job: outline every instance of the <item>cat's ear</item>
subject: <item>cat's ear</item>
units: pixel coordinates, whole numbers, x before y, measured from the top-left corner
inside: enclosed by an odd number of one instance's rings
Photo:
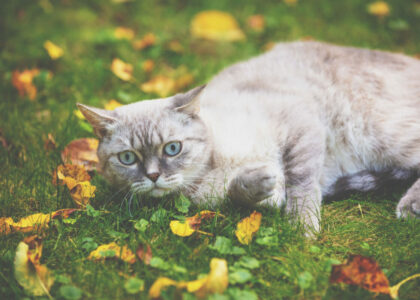
[[[105,110],[88,106],[83,104],[77,103],[77,106],[86,119],[92,126],[96,135],[100,138],[106,135],[108,131],[117,121],[113,116],[112,118],[110,111]]]
[[[191,90],[186,93],[182,94],[175,95],[174,98],[174,107],[176,111],[182,112],[190,115],[194,115],[198,114],[199,110],[200,110],[199,95],[205,87],[207,85],[202,85]]]

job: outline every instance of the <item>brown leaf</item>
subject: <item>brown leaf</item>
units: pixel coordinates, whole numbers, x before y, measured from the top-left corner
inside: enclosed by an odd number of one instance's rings
[[[46,151],[50,151],[56,149],[56,142],[52,134],[50,133],[48,133],[47,138],[45,140],[44,144],[44,148]]]
[[[334,265],[331,272],[330,279],[330,283],[338,283],[342,282],[347,284],[356,285],[373,292],[389,294],[390,291],[389,282],[387,278],[381,270],[377,262],[370,258],[359,255],[351,255],[346,264]]]
[[[144,248],[145,248],[143,244],[140,244],[136,252],[136,253],[139,258],[145,265],[149,265],[153,255],[152,256],[152,251],[150,245],[147,245],[146,248],[146,252]]]
[[[154,45],[156,42],[156,36],[152,33],[147,33],[141,40],[137,40],[133,42],[133,48],[136,50],[141,50]]]
[[[265,26],[265,20],[263,15],[257,14],[258,15],[253,15],[247,18],[247,25],[252,29],[255,31],[260,32],[264,30]]]
[[[7,141],[4,136],[3,133],[2,129],[0,127],[0,143],[3,147],[3,148],[7,149],[8,148],[8,144]]]
[[[64,163],[71,163],[75,165],[82,165],[88,171],[95,170],[98,162],[97,150],[99,143],[98,139],[90,138],[83,138],[74,140],[67,145],[63,150],[61,154],[61,157]]]
[[[55,171],[53,175],[53,185],[57,185],[56,179],[59,179],[61,185],[67,185],[70,191],[76,186],[78,182],[89,181],[92,179],[83,166],[78,165],[66,164],[63,165],[59,165]]]

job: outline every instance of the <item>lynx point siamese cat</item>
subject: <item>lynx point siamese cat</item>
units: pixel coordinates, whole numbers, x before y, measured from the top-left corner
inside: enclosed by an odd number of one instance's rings
[[[347,190],[372,190],[383,181],[408,178],[420,169],[420,61],[400,54],[335,46],[318,42],[279,43],[273,50],[253,59],[230,66],[213,78],[208,84],[169,98],[137,102],[109,111],[77,104],[101,140],[98,151],[100,170],[107,180],[120,187],[127,186],[135,193],[147,193],[154,197],[160,197],[166,193],[181,192],[196,202],[215,202],[226,196],[236,203],[246,205],[267,205],[277,207],[285,205],[286,211],[302,221],[309,230],[319,231],[321,197]],[[420,216],[420,182],[419,178],[401,199],[397,207],[397,217]]]

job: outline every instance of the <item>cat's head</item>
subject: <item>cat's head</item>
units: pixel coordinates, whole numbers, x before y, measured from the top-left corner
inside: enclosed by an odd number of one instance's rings
[[[199,94],[204,86],[194,89],[184,94],[179,94],[169,98],[143,101],[119,107],[112,111],[100,109],[78,104],[80,110],[93,127],[96,134],[100,139],[100,144],[98,149],[99,165],[99,170],[109,182],[120,187],[128,186],[135,193],[148,193],[155,197],[159,197],[170,192],[193,189],[195,184],[201,177],[208,164],[212,150],[209,142],[206,128],[198,116],[199,108]]]

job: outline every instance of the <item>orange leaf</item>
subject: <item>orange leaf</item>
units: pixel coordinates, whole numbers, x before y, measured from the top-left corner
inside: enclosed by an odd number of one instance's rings
[[[126,63],[121,60],[117,58],[115,58],[112,62],[111,66],[111,70],[116,76],[122,80],[127,81],[131,80],[132,77],[133,67],[131,64]]]
[[[107,244],[105,244],[100,246],[95,250],[91,252],[88,258],[88,259],[93,260],[103,260],[111,257],[118,258],[128,263],[133,264],[136,260],[135,256],[131,250],[125,245],[121,247],[119,246],[114,242]]]
[[[154,93],[160,96],[161,97],[165,97],[169,95],[175,91],[176,84],[175,80],[169,77],[162,75],[158,75],[147,82],[143,83],[140,87],[143,92],[148,93]]]
[[[153,255],[152,256],[152,251],[150,245],[147,245],[146,250],[145,252],[143,244],[140,244],[136,252],[137,256],[145,265],[149,265]]]
[[[259,229],[261,221],[261,217],[262,217],[261,213],[254,211],[250,216],[245,218],[238,223],[237,225],[237,229],[235,233],[240,243],[248,245],[252,240],[253,236]]]
[[[34,100],[35,99],[37,94],[37,90],[36,86],[31,82],[33,82],[33,78],[39,74],[39,69],[27,69],[21,72],[16,70],[15,70],[12,75],[12,83],[14,86],[18,91],[20,96],[23,97],[27,95],[30,100]]]
[[[17,248],[14,263],[15,277],[17,281],[25,290],[27,292],[32,295],[37,296],[47,295],[52,299],[49,291],[54,282],[54,278],[51,272],[47,268],[46,266],[40,264],[40,259],[42,255],[42,248],[41,239],[36,236],[26,237],[22,242],[20,242]]]
[[[214,11],[204,11],[197,14],[193,19],[190,26],[190,30],[193,37],[207,39],[212,40],[235,41],[246,39],[243,33],[239,27],[237,22],[233,16],[225,12],[213,10]]]
[[[330,283],[338,283],[342,282],[347,284],[356,285],[373,292],[389,294],[390,292],[389,282],[387,278],[381,270],[377,262],[370,258],[364,257],[360,255],[352,255],[348,260],[346,264],[334,265],[331,272],[330,279]]]
[[[136,50],[141,50],[154,45],[156,42],[156,36],[152,33],[147,33],[141,40],[137,40],[133,42],[133,48]]]
[[[153,60],[149,59],[145,60],[142,64],[142,67],[143,71],[147,72],[151,72],[153,70],[155,65]]]
[[[259,15],[253,15],[249,17],[248,16],[247,22],[248,26],[252,29],[258,32],[260,32],[264,30],[265,24],[265,20],[263,15],[257,14]]]
[[[48,40],[44,43],[44,47],[47,51],[51,59],[55,60],[61,57],[64,53],[63,49],[55,44]]]
[[[99,140],[92,138],[80,138],[72,141],[65,147],[61,153],[61,157],[64,163],[71,163],[75,165],[82,165],[88,171],[95,170],[98,162],[97,151]],[[91,180],[90,179],[85,180]]]

